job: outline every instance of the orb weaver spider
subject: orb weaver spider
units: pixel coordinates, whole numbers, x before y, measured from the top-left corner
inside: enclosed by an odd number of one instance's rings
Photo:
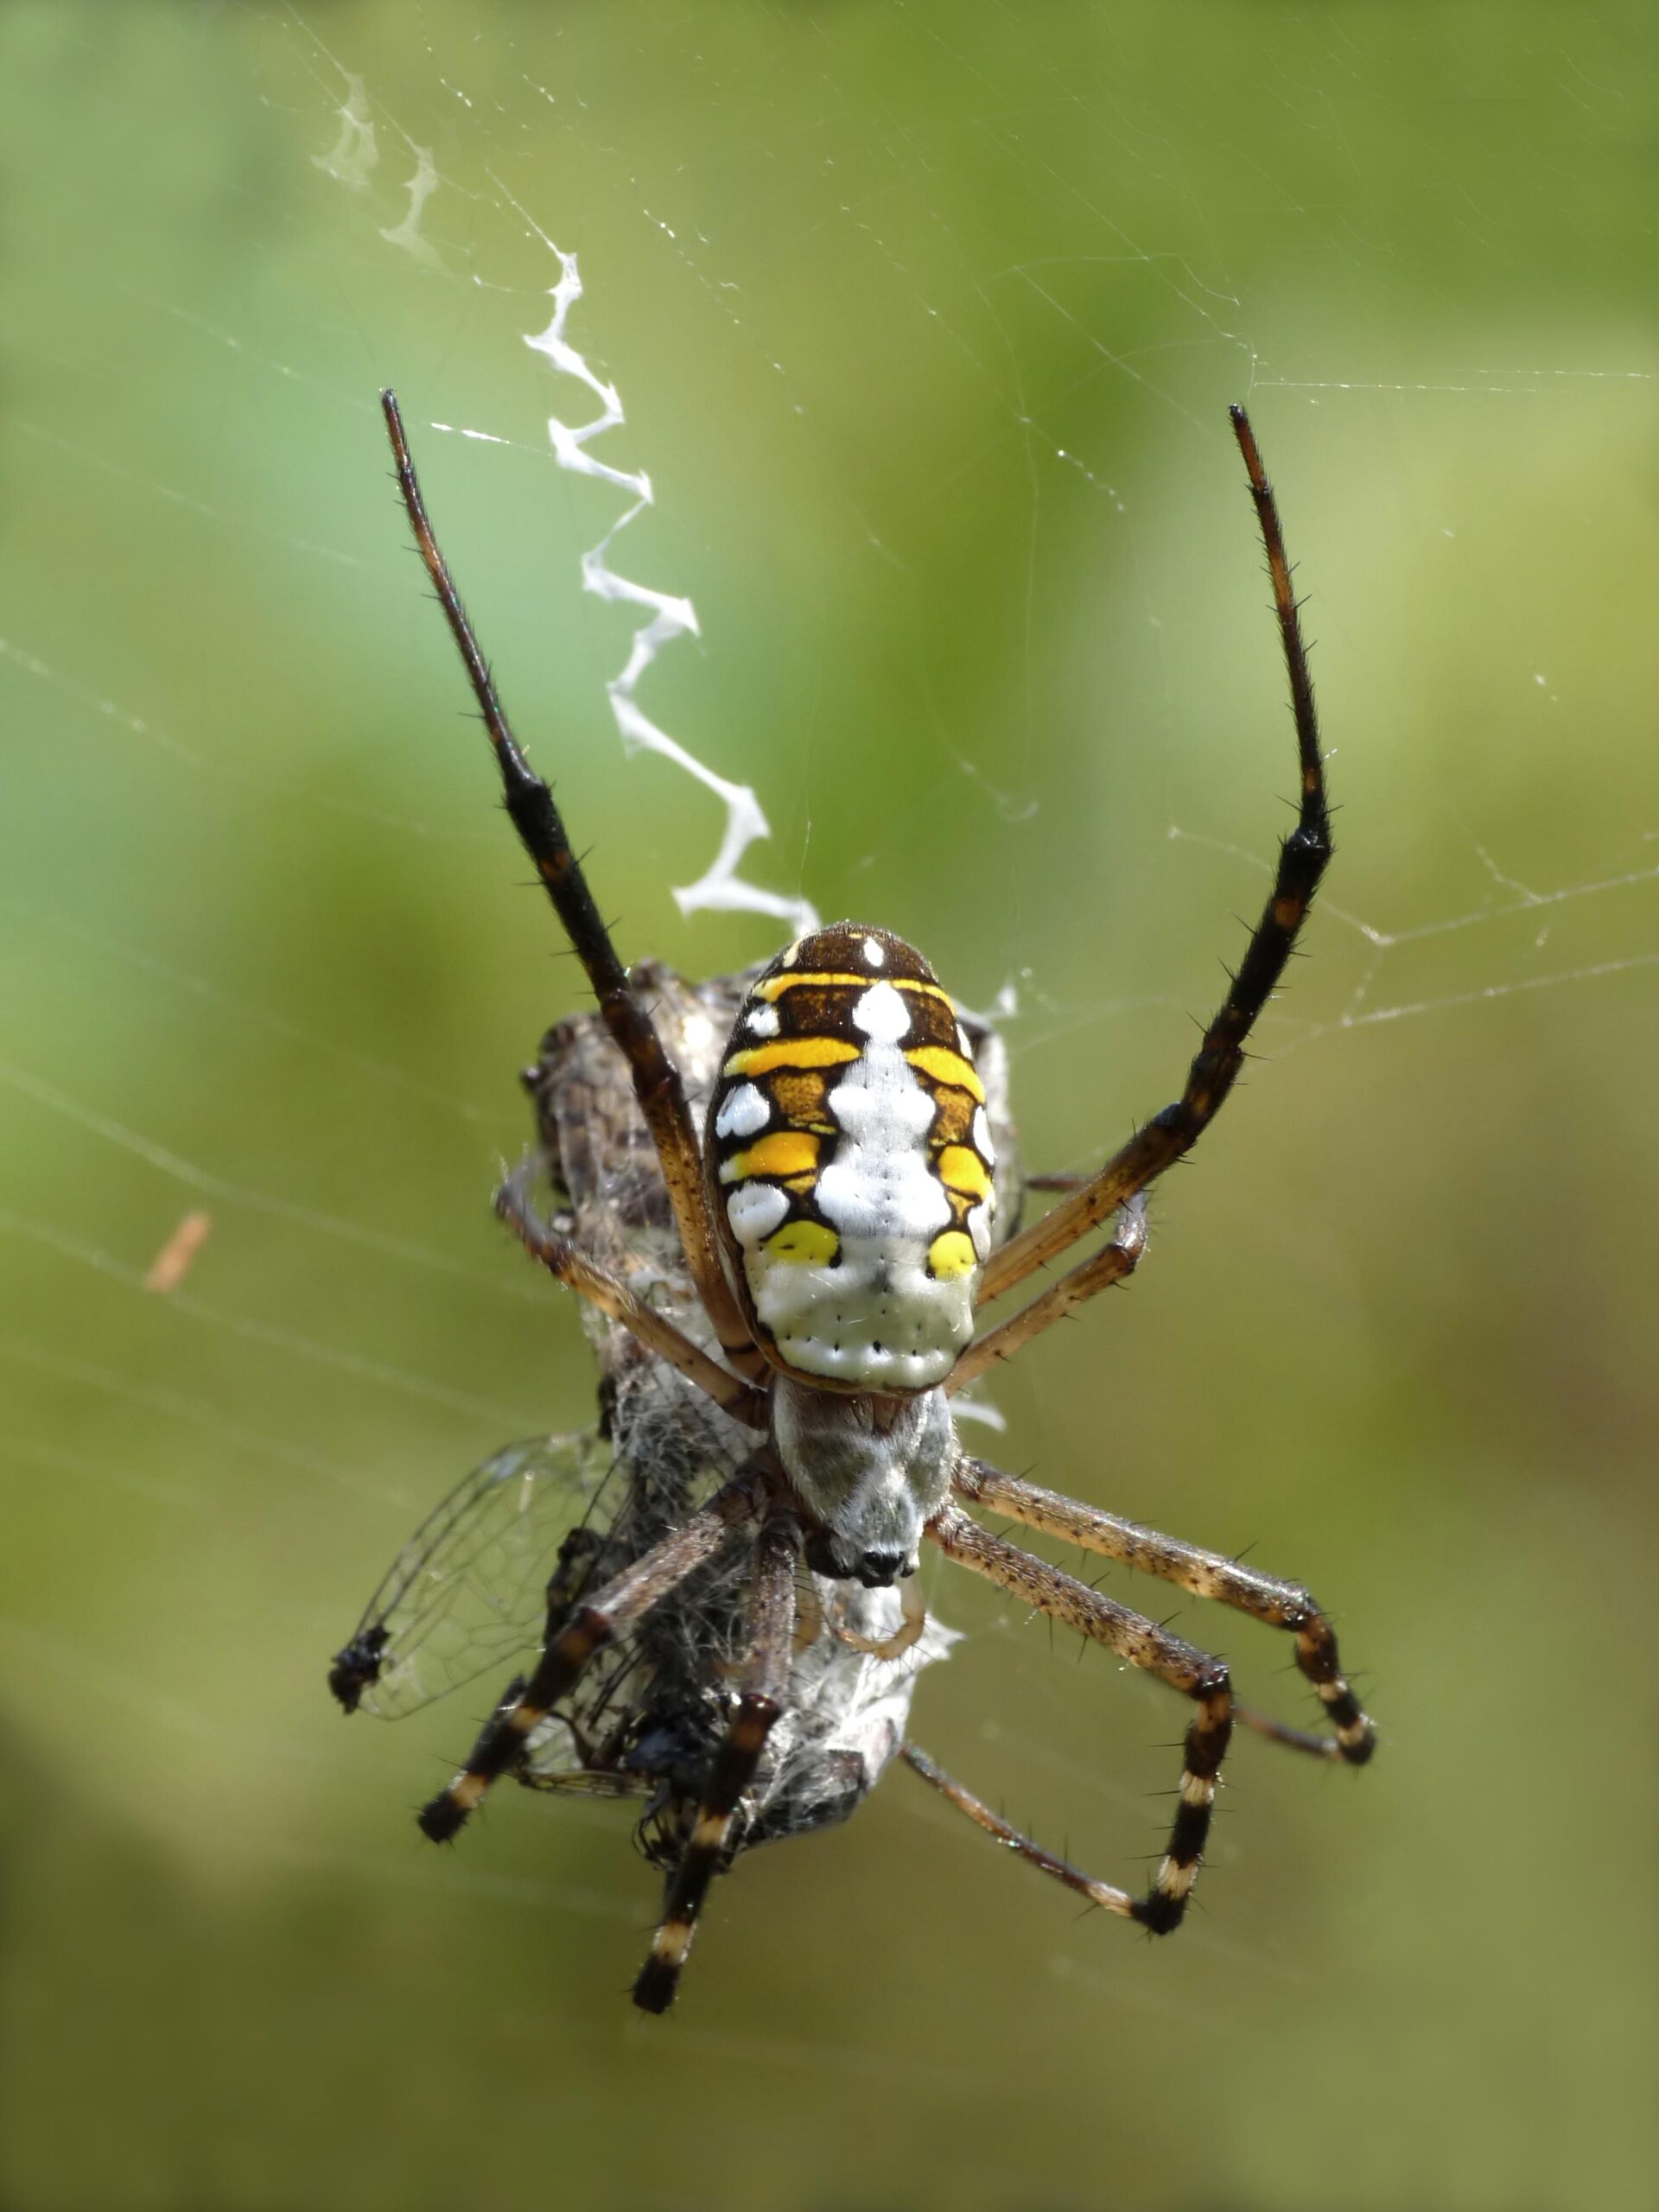
[[[1230,410],[1268,563],[1301,768],[1298,824],[1283,842],[1269,898],[1176,1099],[1039,1219],[998,1244],[995,1143],[973,1037],[922,956],[889,931],[836,923],[798,939],[736,994],[700,1138],[682,1071],[595,907],[548,785],[533,772],[511,728],[428,518],[397,400],[382,394],[402,498],[496,753],[508,812],[585,971],[649,1132],[687,1294],[679,1321],[574,1238],[537,1217],[515,1176],[498,1194],[497,1209],[529,1253],[747,1441],[727,1478],[652,1541],[626,1541],[594,1572],[602,1541],[577,1560],[570,1539],[546,1587],[545,1632],[530,1671],[509,1686],[462,1769],[419,1815],[433,1840],[448,1840],[499,1777],[535,1779],[535,1751],[563,1713],[568,1734],[583,1674],[614,1656],[712,1563],[737,1555],[735,1662],[704,1666],[695,1696],[721,1715],[671,1796],[654,1854],[668,1869],[666,1902],[634,2000],[664,2012],[674,1993],[713,1877],[753,1837],[757,1779],[803,1697],[802,1655],[828,1649],[823,1632],[798,1630],[798,1580],[877,1610],[860,1618],[880,1632],[896,1585],[915,1573],[922,1542],[1187,1696],[1193,1706],[1171,1834],[1151,1885],[1140,1896],[1088,1875],[1039,1847],[901,1739],[908,1686],[835,1808],[773,1827],[791,1833],[841,1816],[895,1753],[984,1831],[1105,1910],[1161,1936],[1181,1923],[1209,1836],[1218,1773],[1236,1722],[1325,1759],[1363,1765],[1375,1748],[1374,1732],[1341,1670],[1332,1624],[1304,1590],[1000,1471],[962,1449],[949,1400],[1064,1316],[1125,1278],[1146,1242],[1142,1193],[1195,1144],[1226,1101],[1253,1024],[1279,982],[1332,851],[1322,756],[1305,648],[1275,499],[1241,407]],[[977,1507],[1212,1599],[1288,1632],[1330,1733],[1310,1733],[1235,1704],[1227,1664],[989,1531],[963,1509]],[[331,1686],[349,1711],[380,1676],[388,1624],[429,1554],[416,1541],[336,1662]],[[1110,1222],[1108,1239],[1014,1315],[975,1336],[975,1314]],[[529,1446],[501,1454],[442,1510],[444,1529],[505,1479],[536,1472]],[[844,1615],[842,1645],[889,1666],[918,1639],[914,1610],[885,1633],[865,1634]],[[842,1693],[842,1714],[867,1723],[875,1703],[868,1687]]]

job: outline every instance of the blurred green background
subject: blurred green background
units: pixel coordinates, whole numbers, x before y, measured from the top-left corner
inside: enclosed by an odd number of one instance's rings
[[[1646,7],[1032,3],[78,6],[15,0],[1,19],[5,1533],[0,2197],[10,2207],[1533,2208],[1651,2205],[1656,1983],[1652,1098],[1659,1079],[1659,750],[1655,739],[1658,54]],[[675,907],[713,856],[718,809],[663,763],[623,758],[604,701],[627,649],[625,613],[580,591],[579,563],[622,510],[615,488],[560,473],[549,414],[596,410],[523,335],[543,327],[556,266],[537,229],[579,253],[587,293],[570,334],[618,382],[628,426],[594,448],[658,502],[611,550],[623,573],[696,601],[643,703],[721,772],[753,783],[775,841],[749,871],[915,938],[970,1003],[1014,986],[1009,1030],[1030,1156],[1084,1166],[1172,1094],[1294,786],[1275,635],[1224,404],[1249,400],[1310,596],[1340,853],[1292,987],[1247,1084],[1192,1168],[1160,1193],[1150,1259],[1132,1289],[1043,1344],[1000,1383],[1000,1458],[1043,1480],[1309,1581],[1334,1611],[1385,1736],[1363,1777],[1300,1765],[1255,1739],[1237,1747],[1203,1909],[1177,1942],[1154,1947],[1071,1904],[893,1774],[849,1828],[754,1856],[719,1889],[677,2015],[633,2017],[625,1998],[656,1890],[624,1812],[504,1797],[462,1848],[423,1846],[409,1821],[484,1699],[472,1692],[395,1730],[331,1710],[324,1662],[414,1522],[503,1438],[590,1417],[591,1376],[574,1315],[505,1248],[486,1201],[529,1131],[514,1075],[545,1024],[577,1001],[548,918],[494,810],[492,772],[395,505],[374,399],[394,381],[405,401],[430,501],[511,705],[536,758],[556,775],[624,950],[712,973],[772,949],[769,925]],[[918,1739],[1050,1844],[1127,1879],[1159,1846],[1179,1709],[1157,1688],[937,1578],[935,1602],[970,1636],[917,1701]],[[1224,1649],[1249,1694],[1303,1710],[1281,1643],[1192,1604],[1181,1632]],[[205,1207],[211,1238],[169,1298],[141,1280],[183,1215]]]

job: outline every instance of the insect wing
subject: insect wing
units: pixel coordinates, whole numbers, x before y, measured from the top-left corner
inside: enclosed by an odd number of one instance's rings
[[[520,1655],[539,1644],[545,1623],[547,1586],[570,1532],[584,1525],[616,1464],[609,1444],[590,1433],[575,1436],[532,1439],[506,1446],[468,1475],[404,1544],[350,1640],[331,1663],[329,1688],[347,1713],[360,1707],[385,1719],[400,1719],[489,1669],[509,1673]]]

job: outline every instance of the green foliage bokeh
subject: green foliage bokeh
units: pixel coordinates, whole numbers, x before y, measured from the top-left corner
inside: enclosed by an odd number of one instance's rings
[[[5,1540],[0,1558],[0,2197],[47,2209],[593,2206],[1396,2208],[1481,2212],[1650,2202],[1653,1921],[1656,280],[1650,250],[1658,73],[1651,19],[1608,2],[115,8],[23,0],[0,20]],[[340,1726],[321,1669],[414,1522],[505,1436],[590,1417],[591,1378],[573,1315],[503,1247],[486,1200],[528,1131],[515,1071],[578,997],[493,812],[490,770],[388,486],[376,390],[395,383],[431,503],[523,736],[556,777],[627,954],[712,973],[770,949],[764,923],[681,916],[718,810],[660,762],[624,760],[604,705],[625,613],[582,596],[577,564],[621,496],[554,467],[544,418],[593,400],[522,346],[556,273],[535,226],[580,252],[588,295],[572,324],[629,425],[594,450],[646,469],[658,507],[613,549],[616,567],[695,601],[702,643],[675,646],[646,681],[649,711],[726,775],[753,783],[773,823],[752,873],[918,940],[975,1005],[1011,984],[1027,1152],[1071,1167],[1170,1096],[1284,817],[1292,751],[1275,644],[1225,404],[1248,398],[1284,502],[1311,625],[1340,853],[1300,966],[1243,1088],[1198,1160],[1160,1194],[1134,1287],[1045,1343],[999,1386],[1006,1462],[1101,1503],[1306,1579],[1332,1607],[1385,1737],[1363,1777],[1240,1744],[1202,1911],[1158,1947],[1067,1902],[895,1774],[845,1832],[749,1859],[716,1894],[682,2008],[646,2030],[624,2000],[655,1900],[625,1815],[512,1796],[452,1854],[413,1834],[407,1810],[466,1744],[483,1693],[396,1729]],[[957,1580],[931,1591],[969,1636],[917,1703],[917,1736],[1043,1839],[1126,1879],[1156,1847],[1173,1779],[1173,1702]],[[1253,1701],[1300,1711],[1283,1649],[1185,1605],[1181,1631],[1225,1650]],[[140,1287],[181,1214],[202,1206],[213,1234],[181,1290]],[[351,92],[374,120],[379,163],[354,184],[331,154]],[[401,249],[416,147],[442,180]]]

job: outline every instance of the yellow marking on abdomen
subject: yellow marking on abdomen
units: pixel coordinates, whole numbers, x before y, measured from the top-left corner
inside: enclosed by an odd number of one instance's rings
[[[826,1120],[827,1083],[824,1075],[810,1071],[792,1072],[779,1071],[769,1086],[774,1106],[784,1119],[795,1127],[814,1128],[824,1135],[835,1135],[834,1125]]]
[[[993,1185],[989,1173],[978,1153],[965,1145],[948,1145],[939,1154],[938,1166],[939,1178],[948,1189],[966,1194],[977,1201],[989,1197]]]
[[[970,1237],[961,1230],[949,1230],[938,1236],[928,1249],[929,1269],[936,1279],[949,1281],[957,1279],[975,1270],[980,1263]]]
[[[764,1075],[779,1068],[803,1069],[827,1067],[851,1062],[861,1057],[861,1046],[846,1040],[823,1036],[810,1036],[782,1040],[737,1052],[726,1062],[723,1071],[726,1077]]]
[[[964,1090],[980,1104],[984,1104],[986,1096],[982,1084],[969,1062],[956,1051],[938,1045],[926,1045],[906,1051],[905,1057],[909,1064],[940,1084]]]
[[[869,988],[874,982],[886,981],[899,990],[936,997],[954,1014],[955,1003],[938,983],[915,978],[888,977],[870,972],[861,975],[836,972],[806,972],[791,971],[765,980],[755,987],[754,995],[773,1004],[785,991],[801,986],[834,987],[842,986],[857,988],[861,993]]]
[[[780,1131],[762,1138],[759,1142],[726,1161],[720,1168],[720,1179],[725,1183],[741,1181],[754,1176],[789,1177],[814,1174],[817,1167],[820,1139],[805,1132]]]
[[[821,1267],[830,1265],[840,1251],[840,1240],[836,1232],[824,1224],[810,1221],[798,1221],[786,1224],[766,1241],[763,1248],[771,1256],[794,1264]]]

